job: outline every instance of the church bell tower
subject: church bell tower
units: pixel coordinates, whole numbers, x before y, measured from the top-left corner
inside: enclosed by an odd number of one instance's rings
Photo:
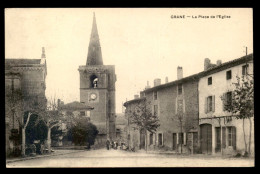
[[[115,67],[114,65],[104,65],[103,62],[100,43],[99,38],[96,21],[95,13],[94,12],[92,28],[88,50],[86,65],[82,66],[78,68],[80,76],[80,102],[84,103],[95,108],[90,112],[90,120],[93,124],[97,126],[99,133],[97,139],[97,143],[101,143],[104,144],[107,138],[114,139],[115,137],[115,84],[116,80]]]

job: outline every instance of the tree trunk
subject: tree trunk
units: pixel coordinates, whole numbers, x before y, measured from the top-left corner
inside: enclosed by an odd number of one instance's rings
[[[147,136],[147,131],[145,131],[145,149],[147,153],[147,143],[148,145]]]
[[[25,144],[26,140],[25,129],[26,128],[22,127],[22,157],[25,157]]]
[[[51,129],[49,126],[48,128],[47,141],[48,153],[51,153]]]
[[[249,118],[250,128],[249,132],[250,130],[249,135],[249,145],[248,150],[249,156],[251,153],[251,133],[252,125],[251,118]]]
[[[243,119],[243,132],[244,136],[245,148],[245,153],[247,153],[247,145],[245,132],[244,123],[244,117]]]

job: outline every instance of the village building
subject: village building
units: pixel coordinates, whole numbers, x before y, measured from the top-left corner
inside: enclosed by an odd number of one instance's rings
[[[140,102],[145,103],[150,109],[154,115],[157,115],[160,121],[160,126],[155,134],[147,132],[148,149],[155,149],[172,150],[178,153],[195,153],[199,150],[198,139],[198,121],[199,117],[198,104],[198,82],[199,78],[198,74],[197,74],[183,78],[183,71],[182,67],[177,67],[177,80],[168,83],[168,78],[166,78],[165,84],[161,84],[161,79],[154,79],[154,87],[151,88],[147,83],[146,89],[140,93],[140,98],[137,97],[133,100],[128,101],[123,104],[126,108],[126,115],[131,114],[130,110],[133,112],[136,104],[137,106]],[[145,147],[145,142],[144,137],[145,132],[140,132],[132,131],[130,127],[129,131],[130,141],[134,138],[139,136],[137,144],[141,149]],[[138,133],[138,136],[134,135]]]
[[[135,110],[135,109],[138,105],[142,105],[145,104],[145,97],[139,98],[139,95],[135,95],[135,99],[128,101],[124,103],[125,109],[125,116],[127,119],[127,125],[126,129],[127,135],[127,142],[126,140],[127,145],[130,149],[134,149],[136,150],[145,148],[145,136],[144,131],[142,131],[136,128],[135,125],[131,124],[131,120],[130,119],[131,115]]]
[[[76,124],[76,121],[82,119],[82,121],[91,122],[90,112],[94,109],[93,107],[89,106],[86,105],[77,101],[72,102],[70,103],[64,104],[64,102],[59,99],[58,100],[57,105],[58,103],[58,109],[62,114],[64,118],[59,128],[62,132],[62,134],[57,141],[52,141],[52,145],[55,146],[61,146],[72,145],[72,142],[65,139],[64,138],[70,128]]]
[[[229,112],[225,109],[225,102],[232,102],[232,92],[235,88],[234,83],[237,83],[237,77],[247,76],[249,74],[253,75],[253,54],[245,56],[222,64],[219,59],[216,64],[211,64],[208,58],[205,59],[204,66],[204,71],[201,75],[199,82],[199,115],[200,137],[200,141],[202,153],[214,154],[218,153],[227,154],[234,154],[238,152],[242,153],[245,149],[243,129],[243,123],[242,119],[236,119],[236,115]],[[250,124],[249,126],[249,120],[245,118],[245,130],[247,142],[248,142]],[[252,152],[254,149],[254,122],[252,119],[252,141],[251,146]]]
[[[91,122],[97,126],[99,133],[97,137],[100,141],[99,142],[105,146],[105,143],[108,138],[113,140],[116,136],[115,123],[115,84],[116,80],[115,67],[114,65],[104,65],[103,62],[100,43],[99,38],[96,21],[95,15],[94,13],[93,19],[93,23],[92,28],[88,50],[88,54],[86,64],[87,65],[79,66],[78,70],[80,75],[80,102],[95,108],[90,112]]]
[[[127,120],[124,113],[117,113],[116,116],[116,140],[120,140],[118,141],[125,142],[126,144],[127,140]]]
[[[21,134],[20,129],[20,124],[22,120],[22,116],[24,111],[24,106],[26,106],[27,99],[29,100],[35,97],[43,98],[45,101],[45,93],[46,85],[45,81],[47,74],[47,68],[46,61],[45,50],[46,49],[42,48],[42,53],[41,58],[37,59],[17,59],[5,58],[5,96],[6,94],[5,102],[5,108],[6,142],[6,154],[7,156],[13,153],[20,156],[21,146],[20,138]],[[8,99],[8,94],[15,95],[19,91],[21,92],[22,100],[20,103],[15,103],[15,100]],[[18,97],[17,95],[13,97]]]

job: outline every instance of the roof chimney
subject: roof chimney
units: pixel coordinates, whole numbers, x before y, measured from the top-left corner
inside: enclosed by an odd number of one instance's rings
[[[46,48],[42,47],[42,53],[41,58],[46,58],[45,53],[45,49]]]
[[[168,77],[165,77],[165,83],[168,83]]]
[[[211,62],[209,58],[205,58],[204,61],[204,71],[206,71],[210,66],[210,62]]]
[[[183,68],[179,66],[177,68],[177,80],[184,78],[183,77]]]
[[[154,87],[160,85],[161,85],[161,79],[157,78],[158,79],[154,79]]]
[[[217,66],[218,66],[222,64],[222,61],[221,60],[217,60],[217,64],[216,62]]]
[[[145,89],[147,89],[151,88],[149,85],[149,81],[147,81],[147,86],[146,84]]]
[[[134,99],[138,99],[139,97],[139,95],[134,95]]]

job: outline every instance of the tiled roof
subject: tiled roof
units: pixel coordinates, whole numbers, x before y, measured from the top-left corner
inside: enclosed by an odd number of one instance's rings
[[[86,110],[90,110],[94,109],[93,107],[89,106],[86,105],[77,101],[76,101],[63,105],[60,106],[61,109],[70,110],[79,110],[83,109]]]
[[[144,97],[140,97],[142,98],[139,98],[131,100],[128,101],[123,104],[125,106],[131,103],[137,102],[147,99]]]
[[[249,55],[238,58],[221,64],[221,65],[216,66],[212,67],[209,69],[200,73],[201,77],[209,75],[217,72],[222,71],[229,68],[245,63],[249,61],[252,61],[253,59],[253,54],[249,54]]]
[[[245,62],[253,60],[253,54],[249,54],[249,55],[241,57],[237,59],[232,60],[221,64],[222,65],[214,66],[213,66],[209,69],[205,71],[200,72],[196,74],[194,74],[190,76],[182,78],[183,79],[175,80],[175,81],[160,85],[144,90],[144,92],[149,92],[160,89],[174,85],[176,85],[176,84],[191,80],[197,80],[202,77],[227,69],[238,65],[241,64],[245,63]],[[131,101],[133,101],[132,99]],[[128,102],[130,102],[129,100]]]

